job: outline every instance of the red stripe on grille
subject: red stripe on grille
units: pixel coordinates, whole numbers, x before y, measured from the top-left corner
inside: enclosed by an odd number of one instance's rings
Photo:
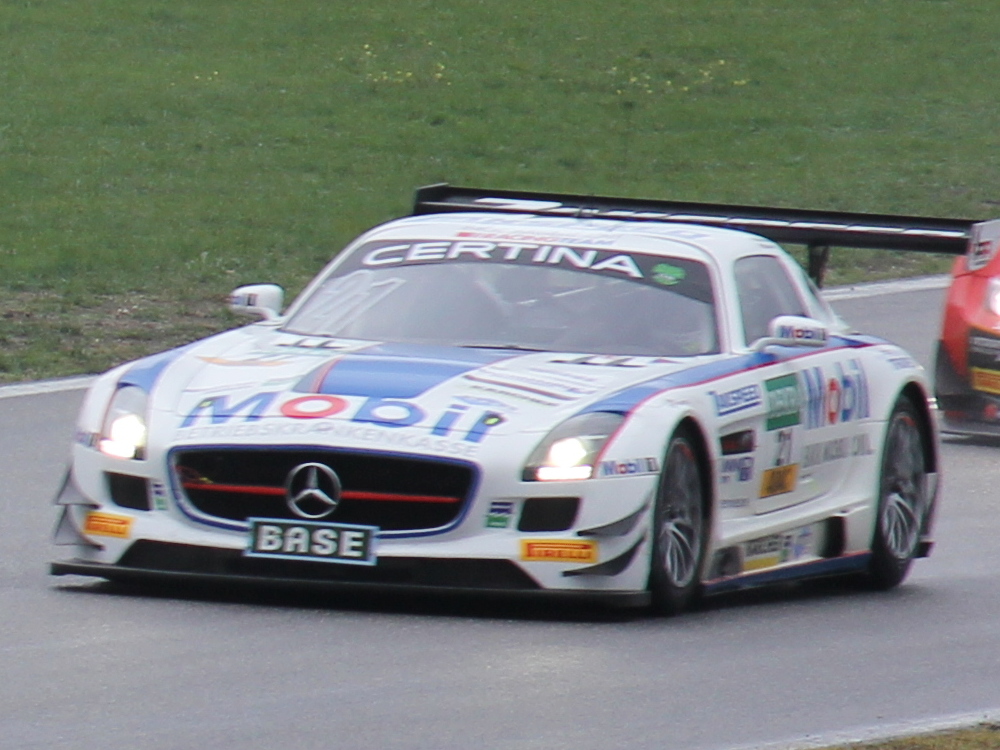
[[[455,497],[426,495],[413,495],[373,492],[351,491],[343,491],[342,496],[345,499],[361,500],[384,501],[407,502],[436,503],[456,503],[461,500]]]
[[[257,495],[283,496],[285,492],[284,488],[276,487],[241,485],[218,484],[212,483],[187,482],[182,484],[183,488],[187,490],[201,490],[239,493]]]
[[[392,493],[353,491],[345,491],[341,494],[343,499],[372,501],[435,503],[455,503],[460,502],[460,498],[446,496],[424,495],[412,495]],[[241,493],[255,495],[281,496],[285,495],[285,489],[280,487],[187,482],[182,484],[183,488],[189,490]]]

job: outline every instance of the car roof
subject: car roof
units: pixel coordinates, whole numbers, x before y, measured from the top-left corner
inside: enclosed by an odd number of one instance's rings
[[[369,230],[358,238],[358,244],[379,240],[452,240],[459,239],[591,246],[605,249],[683,257],[729,265],[737,258],[750,254],[782,254],[783,250],[775,243],[763,237],[744,231],[691,224],[625,221],[609,219],[559,217],[530,215],[505,215],[471,212],[457,212],[406,217],[393,220]]]

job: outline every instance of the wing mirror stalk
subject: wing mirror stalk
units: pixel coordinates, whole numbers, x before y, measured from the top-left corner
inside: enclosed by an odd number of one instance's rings
[[[229,297],[229,309],[235,313],[243,315],[257,316],[269,321],[279,318],[283,307],[284,291],[280,286],[273,284],[255,284],[242,286],[234,290]]]

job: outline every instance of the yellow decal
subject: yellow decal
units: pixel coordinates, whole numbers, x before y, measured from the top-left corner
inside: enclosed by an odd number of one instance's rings
[[[764,498],[791,492],[795,489],[797,482],[798,464],[791,464],[767,469],[763,474],[760,493],[760,497]]]
[[[130,537],[132,524],[134,520],[132,517],[99,512],[89,512],[86,517],[84,525],[84,532],[93,535],[106,536],[125,539]]]
[[[1000,394],[1000,371],[975,367],[971,367],[972,383],[972,388],[978,391],[996,394]]]
[[[596,541],[586,540],[521,540],[521,560],[533,562],[555,562],[596,563],[598,559],[598,546]]]

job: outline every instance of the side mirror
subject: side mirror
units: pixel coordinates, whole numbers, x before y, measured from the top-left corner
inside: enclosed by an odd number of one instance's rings
[[[256,284],[241,286],[232,292],[229,299],[229,309],[237,314],[257,316],[269,321],[279,317],[283,306],[284,291],[280,286],[273,284]]]
[[[768,328],[769,335],[757,340],[752,347],[754,351],[760,351],[766,347],[774,345],[790,347],[822,347],[827,345],[828,333],[827,326],[815,319],[801,316],[782,315],[776,317],[770,321]]]

